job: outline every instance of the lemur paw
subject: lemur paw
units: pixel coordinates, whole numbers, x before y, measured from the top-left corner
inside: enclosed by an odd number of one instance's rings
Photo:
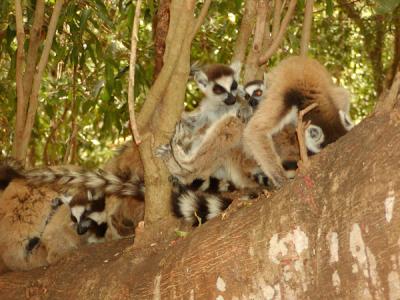
[[[288,180],[287,176],[286,175],[283,170],[283,172],[278,172],[276,173],[272,176],[271,177],[272,182],[274,187],[278,189],[282,187]]]
[[[238,109],[237,114],[237,116],[243,123],[247,123],[249,119],[250,119],[253,114],[253,109],[248,105],[243,105]]]
[[[161,145],[155,149],[154,154],[155,156],[159,158],[163,158],[168,157],[171,153],[171,148],[170,144],[163,144],[165,145]]]

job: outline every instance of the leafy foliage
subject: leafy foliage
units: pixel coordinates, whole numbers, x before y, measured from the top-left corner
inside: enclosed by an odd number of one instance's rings
[[[30,162],[62,163],[75,122],[78,126],[76,162],[85,165],[97,165],[112,155],[112,150],[129,136],[127,99],[128,69],[131,27],[136,2],[128,0],[80,0],[67,2],[62,13],[40,93],[40,105],[35,124],[31,146]],[[374,106],[376,95],[373,66],[367,52],[368,42],[356,23],[343,10],[336,0],[316,2],[311,45],[311,54],[324,62],[337,80],[351,89],[355,97],[352,109],[353,118],[360,119],[368,114]],[[229,63],[243,12],[243,0],[227,1],[213,1],[207,19],[192,45],[192,60],[203,63],[214,62]],[[15,74],[16,32],[12,0],[2,0],[0,4],[0,142],[2,155],[10,155],[16,107]],[[152,24],[158,1],[147,0],[143,8],[142,19],[140,23],[135,91],[137,106],[139,110],[153,79],[154,56]],[[374,37],[374,19],[377,14],[383,14],[385,30],[383,64],[386,69],[391,62],[393,33],[390,23],[393,11],[399,4],[399,0],[357,1],[356,5],[364,9],[360,20]],[[300,1],[282,49],[271,61],[271,65],[289,53],[298,53],[304,2]],[[187,110],[197,106],[200,94],[191,82],[187,92]],[[24,13],[27,19],[25,31],[28,35],[34,12],[34,1],[27,1]],[[46,4],[45,23],[49,21],[53,3],[49,0]],[[45,25],[42,34],[44,39],[46,31]]]

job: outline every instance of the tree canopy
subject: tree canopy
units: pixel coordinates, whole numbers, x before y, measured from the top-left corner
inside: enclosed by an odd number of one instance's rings
[[[63,6],[46,68],[41,83],[38,112],[36,116],[28,156],[29,164],[77,163],[90,166],[97,165],[111,156],[115,147],[129,136],[127,94],[130,39],[136,1],[115,0],[67,1]],[[399,54],[400,20],[399,0],[382,1],[361,0],[357,1],[331,0],[327,1],[317,1],[314,5],[313,23],[309,53],[326,64],[336,80],[353,92],[352,117],[358,121],[371,112],[377,96],[384,88]],[[191,61],[203,63],[214,62],[227,63],[231,60],[244,8],[243,0],[227,1],[217,0],[212,2],[204,23],[192,44]],[[6,156],[11,154],[16,112],[16,52],[17,46],[14,2],[5,0],[0,3],[0,135],[1,155]],[[154,25],[159,2],[154,0],[147,0],[144,4],[139,28],[135,86],[136,106],[138,111],[154,78],[155,53],[154,46]],[[268,64],[267,69],[288,54],[299,52],[305,1],[299,1],[281,48]],[[23,2],[24,30],[28,36],[33,23],[36,0]],[[185,101],[186,108],[191,109],[197,105],[200,96],[194,84],[189,82]],[[44,40],[55,1],[45,1],[44,21],[39,39]],[[203,3],[197,3],[197,14]],[[25,44],[25,50],[28,50],[29,39]]]

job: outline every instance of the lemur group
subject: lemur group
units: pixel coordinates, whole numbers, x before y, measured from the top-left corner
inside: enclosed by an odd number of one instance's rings
[[[348,132],[353,126],[349,113],[350,94],[345,88],[335,85],[325,67],[315,59],[292,56],[283,60],[261,79],[240,84],[240,63],[230,65],[214,64],[193,70],[193,77],[204,96],[199,105],[194,111],[183,113],[168,144],[157,146],[154,155],[164,161],[171,175],[172,188],[171,207],[174,214],[195,225],[208,221],[226,209],[232,201],[230,194],[222,192],[236,190],[248,190],[253,194],[264,189],[279,188],[295,175],[300,156],[296,130],[298,112],[315,103],[316,107],[303,117],[308,124],[304,133],[306,147],[309,155],[317,154],[323,148]],[[133,236],[135,227],[144,217],[144,171],[137,146],[130,141],[101,169],[89,170],[75,166],[60,166],[26,169],[11,159],[4,159],[0,164],[0,186],[3,190],[0,196],[0,266],[5,270],[25,270],[53,263],[73,250],[85,244]]]

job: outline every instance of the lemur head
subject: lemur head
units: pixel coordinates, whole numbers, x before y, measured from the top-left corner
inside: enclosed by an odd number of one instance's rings
[[[223,103],[227,105],[232,105],[236,103],[236,99],[238,88],[238,80],[239,80],[241,64],[239,63],[233,63],[229,66],[221,64],[214,64],[207,66],[202,70],[195,71],[194,78],[201,91],[204,93],[207,99],[212,100],[219,104]]]
[[[265,85],[263,81],[261,80],[254,80],[245,84],[244,88],[245,96],[244,96],[247,101],[248,101],[249,105],[255,109],[256,109],[258,105],[263,98]]]
[[[105,201],[104,195],[98,195],[94,196],[90,191],[83,191],[78,193],[72,197],[68,204],[71,210],[71,220],[76,224],[77,228],[77,233],[80,235],[84,234],[90,230],[91,231],[95,232],[106,222]]]

